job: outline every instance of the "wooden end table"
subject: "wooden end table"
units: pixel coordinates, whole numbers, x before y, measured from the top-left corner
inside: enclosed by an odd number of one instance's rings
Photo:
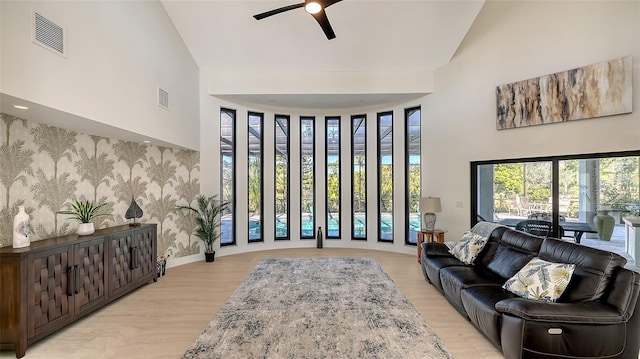
[[[442,243],[446,240],[444,234],[448,231],[439,229],[432,230],[434,231],[426,230],[421,230],[417,232],[417,254],[418,258],[417,259],[419,264],[421,264],[421,260],[422,244],[425,240],[425,237],[427,237],[429,242],[435,242]]]

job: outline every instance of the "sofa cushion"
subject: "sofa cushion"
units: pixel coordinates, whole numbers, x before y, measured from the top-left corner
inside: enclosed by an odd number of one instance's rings
[[[486,238],[468,231],[463,234],[462,239],[453,245],[453,246],[449,251],[452,255],[462,262],[466,264],[472,264],[482,249],[483,249],[487,242]]]
[[[495,305],[502,300],[515,297],[515,295],[499,287],[474,287],[468,288],[462,291],[461,297],[464,308],[471,322],[495,345],[500,347],[501,342],[500,338],[501,334],[501,314],[496,309]]]
[[[516,273],[538,253],[544,239],[539,237],[532,236],[525,233],[512,230],[505,230],[495,251],[491,257],[487,257],[484,264],[489,271],[501,278],[500,284],[502,285],[505,281]]]
[[[425,279],[440,291],[443,292],[440,276],[440,270],[443,268],[453,266],[465,266],[464,264],[454,257],[450,255],[448,256],[437,256],[431,257],[423,252],[422,259],[422,268]]]
[[[464,309],[461,298],[461,292],[467,288],[479,286],[494,286],[499,288],[502,283],[499,283],[496,278],[492,278],[479,271],[474,266],[453,266],[451,267],[447,267],[440,270],[440,278],[443,292],[449,300],[461,313],[466,315]]]
[[[503,288],[523,298],[554,302],[560,297],[567,287],[575,268],[575,264],[556,263],[550,262],[534,257],[519,271],[504,283]]]
[[[626,264],[626,259],[617,254],[551,238],[546,238],[542,244],[539,255],[541,259],[553,262],[575,264],[575,268],[572,279],[564,293],[564,295],[560,297],[559,302],[568,302],[595,301],[601,299],[610,284],[611,279],[614,272],[617,268],[622,267]]]

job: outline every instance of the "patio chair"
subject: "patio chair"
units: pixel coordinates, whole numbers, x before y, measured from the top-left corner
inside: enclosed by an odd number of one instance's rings
[[[523,215],[527,215],[532,212],[531,211],[531,207],[528,198],[526,197],[517,196],[516,199],[517,200],[518,214],[522,216]]]
[[[516,225],[515,229],[521,231],[532,234],[538,236],[545,237],[545,238],[550,236],[552,232],[552,226],[551,222],[540,220],[522,220]]]
[[[533,220],[537,220],[550,222],[552,221],[552,217],[551,213],[545,212],[537,212],[528,215],[528,219]],[[574,238],[574,236],[570,236],[566,235],[564,230],[561,225],[560,227],[559,225],[559,237],[562,238],[567,237]],[[564,222],[566,221],[566,217],[562,215],[559,215],[559,220],[560,222]]]

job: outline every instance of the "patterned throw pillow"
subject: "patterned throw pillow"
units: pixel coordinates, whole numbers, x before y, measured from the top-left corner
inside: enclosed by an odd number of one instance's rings
[[[536,257],[530,260],[521,270],[503,284],[503,288],[521,297],[531,299],[554,302],[560,297],[568,285],[576,266],[572,264],[555,263],[546,261]]]
[[[468,264],[472,264],[475,259],[487,243],[487,239],[481,236],[468,231],[463,234],[461,239],[449,250],[449,254],[450,253],[463,263]]]

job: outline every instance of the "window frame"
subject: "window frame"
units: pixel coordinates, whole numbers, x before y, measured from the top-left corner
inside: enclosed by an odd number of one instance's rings
[[[236,221],[237,217],[236,212],[236,197],[235,193],[237,189],[236,186],[236,173],[238,162],[237,164],[236,147],[236,131],[237,111],[232,109],[221,107],[220,110],[221,118],[223,113],[232,114],[231,119],[231,157],[232,161],[231,170],[232,173],[231,178],[231,187],[233,192],[231,196],[230,206],[231,208],[231,243],[223,243],[221,239],[220,241],[221,248],[223,246],[236,245]],[[222,132],[220,135],[221,140],[220,145],[220,187],[220,200],[224,202],[224,177],[223,179],[224,172],[222,150],[221,143],[222,145]]]
[[[395,153],[393,145],[394,120],[393,115],[393,111],[385,111],[377,113],[376,139],[377,147],[377,202],[378,226],[377,230],[378,238],[378,242],[390,243],[394,243],[394,237],[395,225],[394,220],[395,202],[393,186],[392,184],[391,199],[392,207],[391,218],[392,224],[391,231],[392,235],[390,240],[382,240],[381,199],[381,190],[382,168],[381,133],[380,129],[381,125],[381,118],[387,116],[391,116],[391,132],[384,137],[391,135],[391,177],[393,182],[394,174],[394,161]]]
[[[287,160],[286,165],[286,172],[287,176],[286,183],[286,205],[287,209],[286,214],[286,219],[287,235],[283,237],[277,235],[277,219],[274,215],[274,240],[290,240],[291,236],[290,231],[291,231],[290,210],[291,201],[290,180],[291,169],[290,152],[291,148],[290,143],[290,125],[291,123],[289,115],[282,115],[276,114],[274,117],[274,127],[276,131],[274,135],[274,187],[276,187],[277,179],[277,153],[278,149],[277,136],[277,129],[278,127],[282,128],[278,119],[286,119],[287,124],[285,133],[286,137],[286,143],[287,151],[286,156]],[[277,215],[276,205],[277,201],[276,202],[277,188],[274,192],[274,214]]]
[[[257,239],[250,239],[248,235],[248,243],[253,243],[264,242],[264,218],[263,214],[264,206],[264,114],[262,113],[252,111],[248,111],[247,124],[247,136],[251,135],[250,131],[251,127],[250,120],[252,116],[260,118],[260,135],[259,139],[260,143],[259,147],[260,149],[260,166],[259,170],[260,178],[260,194],[259,205],[261,211],[259,225],[260,223],[260,231],[259,229],[260,237]],[[248,136],[247,149],[249,152],[250,142]],[[249,234],[249,220],[247,223],[247,234]],[[248,166],[251,162],[247,161],[247,169],[249,174]],[[247,205],[249,199],[247,197]]]
[[[410,242],[410,215],[411,211],[410,204],[410,158],[410,126],[409,119],[411,114],[419,111],[420,134],[419,138],[420,150],[419,154],[420,156],[419,170],[420,178],[420,182],[419,195],[422,196],[422,137],[421,106],[415,106],[410,108],[406,108],[404,112],[405,116],[405,129],[404,133],[405,143],[405,218],[405,244],[410,245],[417,245],[417,238],[415,243]]]
[[[555,238],[559,238],[559,200],[560,194],[559,171],[559,161],[595,159],[623,157],[640,157],[640,150],[635,151],[626,151],[580,154],[576,154],[536,157],[514,158],[492,160],[474,161],[470,162],[470,186],[470,228],[480,221],[477,219],[478,203],[478,167],[484,165],[490,165],[529,162],[551,162],[552,210],[552,221],[553,231],[551,236]]]
[[[342,173],[341,169],[342,157],[342,145],[341,116],[327,116],[325,119],[325,199],[325,239],[341,239],[342,225],[341,221],[342,209],[341,203],[342,191]],[[328,133],[330,121],[337,121],[338,135],[338,236],[330,235],[329,226],[329,160],[328,162],[329,154],[329,138]]]
[[[301,199],[300,208],[300,239],[303,240],[316,239],[316,233],[315,229],[316,223],[316,192],[315,190],[317,181],[316,174],[316,143],[315,138],[316,132],[315,125],[316,125],[314,116],[300,116],[300,124],[304,121],[310,121],[313,130],[312,143],[312,155],[311,155],[313,163],[312,168],[312,198],[313,203],[312,224],[313,231],[311,236],[307,236],[303,235],[302,215],[304,211],[302,207],[302,197],[303,188],[302,190],[303,169],[302,160],[303,156],[302,152],[304,146],[303,142],[302,125],[300,129],[300,160],[299,162]]]
[[[355,181],[355,134],[354,121],[360,119],[359,129],[363,124],[364,126],[364,180],[363,184],[365,197],[364,204],[365,202],[364,221],[365,224],[364,229],[364,237],[355,237],[355,210],[354,212],[355,204],[355,197],[353,194],[351,197],[352,210],[351,211],[351,224],[352,222],[351,237],[352,240],[367,240],[367,222],[368,224],[367,205],[368,200],[367,191],[367,178],[366,173],[368,156],[367,155],[367,117],[365,113],[361,115],[352,115],[351,118],[350,128],[351,138],[351,178],[352,188]]]

